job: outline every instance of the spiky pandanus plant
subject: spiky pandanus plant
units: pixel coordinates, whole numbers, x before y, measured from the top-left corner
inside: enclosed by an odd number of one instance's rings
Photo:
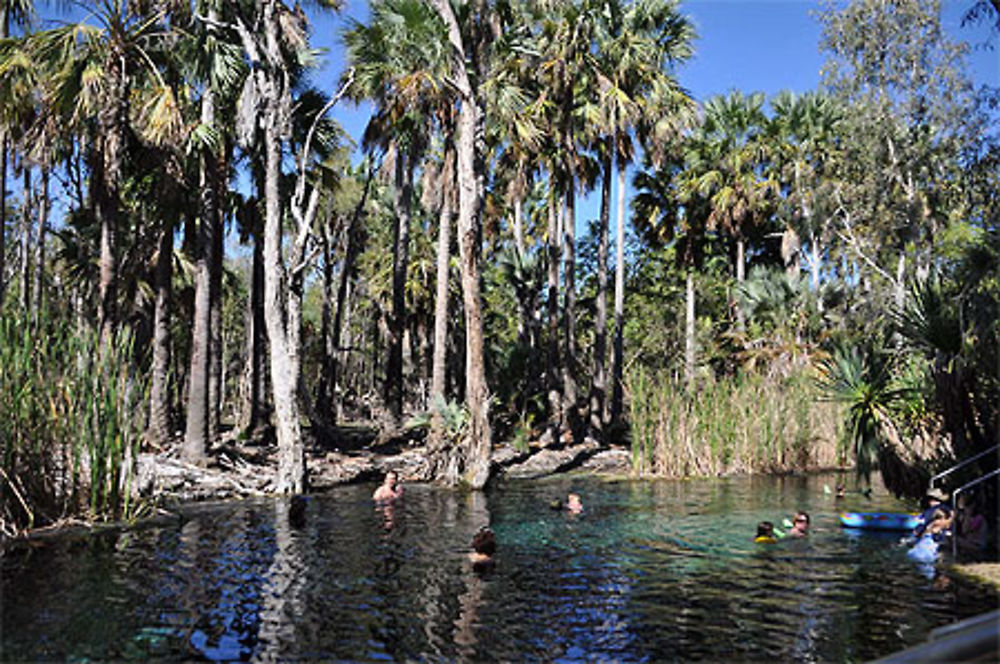
[[[820,363],[820,387],[830,399],[847,405],[847,434],[850,438],[858,477],[868,483],[873,470],[877,467],[887,488],[895,494],[918,495],[926,488],[929,474],[912,450],[903,443],[899,430],[892,416],[894,409],[910,395],[911,388],[899,385],[893,378],[894,356],[875,341],[849,347],[843,345],[835,348],[829,356]]]

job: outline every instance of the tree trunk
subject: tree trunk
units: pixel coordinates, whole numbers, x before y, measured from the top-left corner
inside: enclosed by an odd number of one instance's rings
[[[337,392],[343,361],[343,356],[341,350],[341,342],[349,299],[349,288],[351,276],[353,274],[355,257],[360,253],[359,241],[357,228],[370,191],[370,186],[374,176],[374,169],[369,167],[364,189],[360,200],[353,213],[346,232],[347,236],[345,245],[344,258],[340,269],[335,312],[331,334],[331,345],[334,351],[330,380],[330,388],[333,392]],[[335,421],[339,419],[339,401],[338,410],[334,417]]]
[[[112,57],[105,63],[109,73],[111,103],[99,112],[97,122],[102,135],[96,144],[98,168],[91,173],[91,186],[95,192],[96,211],[101,227],[98,302],[102,348],[107,346],[117,325],[117,276],[116,237],[120,223],[120,187],[123,175],[123,160],[125,148],[125,133],[128,121],[128,92],[127,75],[117,58]]]
[[[34,298],[31,310],[36,323],[40,320],[41,312],[44,302],[43,286],[44,280],[45,256],[45,246],[49,225],[49,215],[51,207],[50,188],[50,169],[44,163],[41,168],[41,189],[38,207],[38,236],[36,241],[34,263],[35,263],[33,292]]]
[[[819,292],[820,281],[819,280],[820,275],[822,251],[817,237],[814,230],[810,227],[809,233],[810,253],[809,251],[810,263],[810,275],[811,289],[817,296],[816,304],[818,313],[824,311],[823,299]]]
[[[741,234],[738,234],[736,238],[736,258],[735,262],[736,280],[738,285],[742,285],[745,280],[745,241]],[[745,330],[745,317],[744,312],[738,301],[734,302],[737,321],[737,329],[741,332]]]
[[[624,252],[626,185],[626,164],[619,156],[617,165],[618,169],[618,185],[617,218],[614,314],[615,319],[611,377],[612,383],[612,393],[610,415],[610,420],[615,423],[620,419],[623,408],[623,338],[624,316],[624,274],[625,259]]]
[[[439,465],[447,461],[447,440],[443,417],[439,407],[446,402],[449,282],[451,237],[450,230],[452,221],[455,178],[455,160],[453,139],[449,136],[446,140],[442,177],[444,181],[439,218],[439,232],[437,252],[435,308],[432,372],[429,406],[432,414],[429,441],[429,455],[437,466],[435,475],[445,475],[450,471]]]
[[[513,232],[515,243],[515,258],[519,279],[524,279],[525,253],[522,212],[523,201],[518,193],[513,202],[514,213],[513,226]],[[518,317],[517,321],[518,345],[524,347],[529,343],[530,311],[531,303],[526,297],[517,296],[517,307]]]
[[[439,220],[439,232],[437,253],[434,337],[433,348],[432,377],[430,394],[431,408],[435,408],[439,400],[444,400],[446,384],[447,334],[448,313],[450,250],[451,242],[450,230],[452,214],[452,205],[454,178],[454,149],[449,140],[446,144],[443,171],[445,181]]]
[[[798,234],[791,226],[787,226],[782,234],[781,254],[785,269],[786,276],[791,279],[797,279],[800,274],[801,239]]]
[[[246,322],[246,362],[243,381],[243,403],[241,407],[241,429],[247,432],[252,432],[263,424],[264,412],[263,402],[266,392],[265,348],[267,344],[263,308],[264,275],[263,268],[263,248],[262,229],[254,211],[252,240],[253,246],[250,275],[250,290],[245,318]],[[263,191],[263,182],[259,181],[258,190]]]
[[[283,129],[287,126],[286,90],[283,84],[284,78],[276,69],[281,59],[278,35],[279,31],[276,0],[265,0],[263,21],[270,72],[258,72],[262,80],[261,90],[265,90],[264,147],[266,163],[265,186],[264,271],[264,316],[269,342],[272,391],[275,411],[278,448],[278,470],[275,485],[277,493],[301,493],[305,487],[305,458],[299,418],[297,360],[297,348],[291,347],[284,302],[288,294],[282,255],[282,209],[280,191]]]
[[[606,140],[607,150],[602,159],[603,180],[599,221],[598,238],[597,290],[595,308],[595,337],[590,405],[590,425],[592,430],[601,432],[607,417],[606,408],[606,384],[607,380],[605,369],[607,342],[607,300],[609,233],[612,179],[613,175],[612,158],[612,140]]]
[[[151,374],[149,426],[147,432],[147,438],[155,447],[163,447],[168,441],[171,433],[170,416],[169,376],[170,370],[170,334],[172,271],[174,231],[172,223],[166,222],[161,226],[156,267],[156,296],[153,332],[153,353]]]
[[[6,255],[7,204],[7,171],[8,143],[6,130],[0,128],[0,309],[2,311],[5,297]]]
[[[693,391],[695,384],[695,303],[694,278],[694,267],[688,266],[686,270],[686,306],[685,329],[685,380],[688,391]]]
[[[223,197],[225,165],[217,162],[214,174],[216,189],[216,212],[212,220],[214,227],[211,234],[211,249],[209,269],[210,303],[210,355],[208,393],[209,415],[208,438],[209,444],[220,439],[221,433],[221,421],[222,403],[224,399],[224,385],[223,368],[224,346],[222,315],[223,298],[222,283],[224,256],[224,235],[223,212],[218,203]]]
[[[214,249],[215,220],[217,216],[216,181],[214,170],[215,157],[206,150],[200,157],[199,212],[196,250],[197,254],[194,283],[195,287],[186,424],[183,452],[184,459],[190,463],[200,463],[204,461],[209,444],[210,397],[209,386],[212,345],[211,314],[211,286],[212,256]],[[211,127],[215,124],[214,95],[210,86],[205,89],[201,104],[201,124]]]
[[[559,261],[561,236],[559,226],[559,221],[562,215],[562,199],[558,194],[558,187],[552,182],[550,173],[550,198],[548,208],[548,225],[546,243],[546,249],[548,261],[547,269],[547,306],[548,340],[546,370],[546,380],[548,392],[548,399],[555,437],[564,422],[562,392],[559,382],[561,375],[559,344],[559,277],[560,265]]]
[[[571,178],[566,193],[565,220],[563,224],[563,250],[564,262],[563,275],[564,283],[563,320],[565,331],[562,372],[564,407],[568,423],[575,434],[578,429],[579,421],[577,384],[575,374],[577,368],[575,310],[576,299],[575,286],[575,179]]]
[[[481,216],[484,191],[484,114],[471,83],[466,66],[466,53],[458,23],[450,3],[446,0],[431,0],[432,4],[447,26],[453,50],[454,79],[460,98],[458,125],[457,172],[459,187],[458,233],[466,333],[466,405],[470,414],[464,449],[464,479],[473,490],[483,488],[490,476],[491,429],[489,419],[489,393],[485,372],[482,304],[480,290]]]
[[[389,353],[386,376],[385,393],[386,404],[394,427],[400,426],[402,414],[403,372],[403,340],[406,317],[405,302],[405,293],[408,259],[411,208],[412,170],[410,164],[410,156],[397,149],[395,164],[395,206],[397,221],[394,227],[392,312],[389,322]]]
[[[31,168],[26,160],[22,159],[22,168],[23,180],[22,197],[23,203],[21,211],[22,227],[20,252],[20,262],[21,308],[26,314],[30,312],[31,300],[31,286],[32,282],[31,275],[31,243],[33,222],[32,217],[33,199],[32,190]]]
[[[894,304],[897,311],[902,311],[905,303],[906,290],[905,286],[906,258],[905,249],[900,249],[898,254],[896,274],[894,289]]]
[[[336,350],[332,340],[333,306],[335,298],[334,279],[333,241],[329,220],[327,222],[320,225],[319,234],[320,249],[323,260],[322,271],[322,301],[320,338],[323,348],[320,374],[313,405],[314,410],[325,424],[333,421],[332,382]]]
[[[523,223],[523,200],[521,195],[517,195],[513,202],[514,211],[513,230],[516,254],[519,260],[524,258],[526,252],[525,245]]]

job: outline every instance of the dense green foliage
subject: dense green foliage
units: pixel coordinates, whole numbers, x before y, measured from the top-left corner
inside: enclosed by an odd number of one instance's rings
[[[133,498],[134,464],[145,422],[135,414],[142,411],[148,397],[143,378],[136,375],[132,343],[127,334],[107,346],[100,343],[95,332],[79,332],[65,322],[44,315],[37,323],[10,311],[0,323],[0,437],[4,441],[2,473],[6,486],[2,508],[4,524],[45,524],[76,513],[82,509],[93,518],[129,516],[136,507]]]

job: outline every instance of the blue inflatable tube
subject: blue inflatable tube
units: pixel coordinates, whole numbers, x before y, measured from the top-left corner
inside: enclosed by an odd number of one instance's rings
[[[919,522],[918,515],[901,513],[857,512],[845,512],[840,514],[840,520],[843,527],[883,530],[911,530],[917,527]]]

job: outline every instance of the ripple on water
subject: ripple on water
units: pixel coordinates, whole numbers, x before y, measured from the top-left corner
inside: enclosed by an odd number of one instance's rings
[[[548,661],[611,660],[643,661],[738,660],[853,661],[876,658],[920,640],[931,628],[996,607],[997,595],[932,569],[929,578],[907,559],[896,535],[859,534],[839,528],[836,505],[822,490],[835,476],[666,482],[608,482],[580,478],[508,483],[483,494],[464,494],[413,485],[400,503],[375,509],[370,500],[371,486],[346,487],[309,499],[305,526],[290,527],[284,501],[246,501],[195,507],[180,524],[99,536],[68,538],[9,553],[3,559],[2,651],[6,659],[185,659],[488,660],[533,659]],[[763,546],[751,542],[758,520],[779,522],[799,508],[813,513],[813,533],[808,539]],[[475,575],[464,557],[473,532],[490,523],[500,541],[495,571]],[[586,510],[580,516],[549,510],[550,501],[572,490],[582,494]],[[908,507],[883,494],[864,508],[891,511]]]

